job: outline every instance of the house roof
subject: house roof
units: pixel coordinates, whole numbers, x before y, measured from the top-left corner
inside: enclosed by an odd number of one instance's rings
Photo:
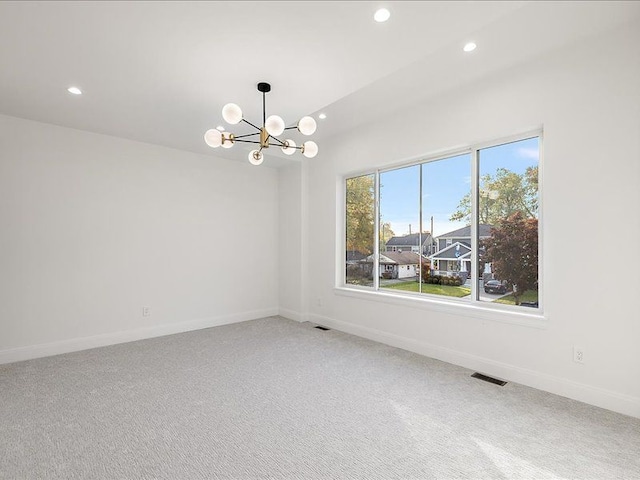
[[[443,249],[432,255],[429,258],[433,260],[456,260],[470,256],[471,251],[470,247],[461,242],[457,242],[444,249]]]
[[[385,252],[380,254],[380,263],[386,263],[402,265],[418,264],[419,262],[420,255],[415,252],[405,251],[407,252]]]
[[[419,233],[402,236],[395,236],[388,240],[386,244],[388,246],[419,246]],[[429,242],[431,238],[431,234],[427,232],[423,232],[422,235],[423,245]]]
[[[419,263],[420,256],[417,252],[404,251],[402,252],[384,252],[380,253],[380,263],[383,264],[412,265],[415,265]],[[373,261],[374,255],[370,255],[365,259],[360,261],[363,263],[372,263]],[[429,260],[425,257],[423,257],[423,262]]]
[[[466,226],[459,229],[437,236],[436,238],[471,238],[471,226]],[[486,224],[479,224],[479,237],[482,238],[489,237],[491,233],[492,225]]]

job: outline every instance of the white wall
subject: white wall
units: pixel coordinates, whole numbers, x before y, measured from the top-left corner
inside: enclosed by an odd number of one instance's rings
[[[474,85],[404,111],[374,120],[371,124],[323,143],[320,155],[308,163],[308,217],[299,224],[308,239],[308,302],[312,321],[408,349],[500,377],[640,417],[640,318],[638,300],[640,266],[637,251],[640,235],[640,48],[640,28],[637,24],[548,55]],[[337,180],[343,175],[414,158],[441,150],[518,133],[542,125],[544,129],[543,192],[543,252],[545,320],[540,328],[496,321],[490,317],[444,310],[433,305],[411,306],[343,296],[334,290],[336,266],[326,260],[341,252],[335,245],[336,224],[342,205],[336,203]],[[601,253],[620,240],[630,255],[614,260]],[[584,347],[585,364],[573,363],[573,345]],[[390,138],[406,139],[402,141],[385,142]]]
[[[279,243],[279,254],[280,262],[278,266],[279,300],[279,311],[282,316],[299,321],[304,321],[304,315],[302,280],[303,250],[302,231],[300,223],[302,216],[303,199],[302,194],[302,169],[300,163],[294,163],[290,166],[281,168],[279,175],[279,214],[280,218],[278,239]]]
[[[278,233],[278,170],[251,166],[217,158],[0,115],[0,363],[265,316],[278,313],[277,239]],[[151,306],[151,316],[142,317],[142,306]]]

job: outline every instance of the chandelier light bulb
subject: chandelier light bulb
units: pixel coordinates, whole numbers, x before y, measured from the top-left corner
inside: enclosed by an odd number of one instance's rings
[[[317,126],[316,122],[313,118],[309,116],[305,116],[300,119],[297,126],[298,130],[304,135],[308,136],[313,134],[316,130]]]
[[[222,147],[227,149],[233,147],[235,140],[234,136],[232,133],[226,132],[222,132],[221,134],[223,139],[222,143]]]
[[[228,103],[223,107],[222,112],[223,117],[226,122],[233,125],[237,124],[241,121],[243,117],[241,108],[237,105],[233,103]]]
[[[385,8],[380,8],[375,12],[374,16],[374,20],[379,23],[382,23],[387,21],[390,17],[390,11]]]
[[[316,156],[318,152],[318,147],[316,143],[312,141],[306,141],[302,146],[302,152],[304,156],[308,158],[312,158]]]
[[[280,117],[276,115],[271,115],[266,119],[265,124],[265,128],[269,134],[269,135],[274,136],[279,136],[284,132],[285,126],[284,120]]]
[[[263,163],[264,157],[263,153],[258,150],[253,150],[249,152],[248,158],[249,162],[253,165],[257,166]]]
[[[207,145],[213,148],[216,148],[222,145],[222,134],[219,130],[215,129],[210,129],[205,132],[204,138]]]
[[[293,140],[289,139],[285,140],[285,146],[281,147],[282,152],[286,154],[287,155],[292,155],[296,150],[296,144]]]

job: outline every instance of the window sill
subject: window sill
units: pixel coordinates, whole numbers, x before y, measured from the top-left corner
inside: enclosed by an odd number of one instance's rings
[[[429,295],[419,296],[408,294],[389,293],[382,291],[374,291],[364,287],[351,287],[342,286],[333,288],[336,295],[361,299],[369,301],[373,301],[440,312],[453,315],[459,315],[479,319],[546,330],[548,321],[544,314],[538,310],[534,312],[523,312],[518,309],[527,307],[515,307],[519,310],[512,310],[509,306],[499,307],[486,307],[478,303],[474,304],[459,300],[442,300]]]

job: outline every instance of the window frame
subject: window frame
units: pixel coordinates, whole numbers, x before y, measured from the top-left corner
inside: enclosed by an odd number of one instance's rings
[[[336,209],[338,216],[336,246],[336,280],[334,291],[339,295],[427,309],[538,328],[545,328],[547,320],[544,293],[546,286],[543,269],[543,216],[544,212],[543,179],[543,128],[539,127],[519,133],[473,144],[458,148],[446,150],[375,168],[346,173],[337,177],[338,192]],[[442,160],[464,154],[470,154],[471,196],[471,206],[472,210],[471,223],[472,238],[471,273],[472,278],[470,298],[464,299],[396,290],[381,289],[379,276],[380,178],[381,173],[407,167]],[[478,298],[478,244],[479,164],[479,152],[483,149],[538,137],[539,144],[538,172],[538,308],[498,304],[482,301]],[[364,175],[374,175],[374,219],[373,286],[354,285],[346,283],[345,257],[346,245],[346,183],[347,179]]]

